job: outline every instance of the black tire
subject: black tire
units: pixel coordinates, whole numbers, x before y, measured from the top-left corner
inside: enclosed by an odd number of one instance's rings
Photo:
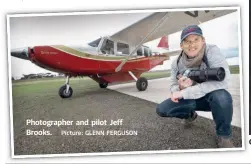
[[[72,96],[73,92],[72,88],[70,86],[67,94],[66,91],[66,85],[65,85],[61,87],[60,86],[59,92],[59,96],[62,98],[70,98]]]
[[[106,83],[99,83],[100,88],[107,88],[108,84],[109,83],[104,82]]]
[[[148,83],[147,79],[145,77],[141,77],[137,80],[136,85],[136,86],[139,91],[145,91],[147,89]]]

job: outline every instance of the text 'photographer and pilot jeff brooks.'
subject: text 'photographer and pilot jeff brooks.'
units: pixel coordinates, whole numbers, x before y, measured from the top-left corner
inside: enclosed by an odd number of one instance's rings
[[[229,67],[225,58],[218,47],[215,45],[206,44],[201,28],[195,24],[184,28],[181,35],[181,41],[180,46],[182,50],[181,54],[173,62],[171,68],[171,84],[170,89],[171,93],[171,97],[158,105],[156,110],[158,115],[164,117],[174,117],[184,119],[185,125],[190,125],[197,117],[196,111],[211,111],[216,125],[216,135],[217,143],[219,148],[229,148],[234,147],[231,141],[232,132],[231,125],[233,110],[232,97],[228,91],[227,91],[230,74]]]

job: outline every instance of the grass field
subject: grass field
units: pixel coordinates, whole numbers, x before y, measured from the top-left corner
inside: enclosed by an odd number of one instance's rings
[[[13,95],[19,95],[25,92],[26,93],[46,93],[44,92],[53,93],[58,92],[58,89],[65,83],[65,79],[66,78],[63,77],[59,78],[53,78],[35,79],[21,80],[17,80],[13,81]],[[99,88],[98,84],[94,81],[88,77],[83,77],[85,78],[71,78],[70,83],[71,86],[74,90],[80,88],[86,91],[96,88]],[[156,72],[147,72],[142,74],[141,76],[145,77],[150,80],[151,79],[162,78],[171,76],[170,75],[169,71],[158,71]],[[232,66],[231,65],[230,70],[232,74],[238,74],[239,72],[239,67],[237,66]]]
[[[21,95],[25,93],[29,94],[34,93],[39,94],[39,93],[43,94],[47,93],[48,94],[58,92],[58,90],[65,82],[65,78],[63,77],[61,78],[51,78],[37,79],[19,80],[13,81],[13,85],[12,90],[13,96],[16,96]],[[71,78],[70,80],[70,84],[74,91],[75,90],[82,90],[82,92],[90,91],[94,89],[99,89],[97,82],[93,81],[91,78],[87,77],[82,78],[76,77],[78,78]],[[161,72],[148,72],[141,75],[145,77],[148,79],[153,79],[167,77],[169,76],[169,73],[165,71]]]
[[[59,91],[58,90],[65,82],[65,78],[63,77],[61,78],[52,78],[48,79],[48,78],[41,79],[35,80],[37,79],[21,80],[17,80],[13,81],[13,85],[12,90],[13,96],[17,96],[26,93],[28,94],[33,93],[40,94],[38,93],[45,94],[43,93],[52,94],[56,94],[54,93]],[[91,79],[87,77],[83,77],[85,78],[71,78],[70,83],[71,87],[75,90],[82,90],[82,92],[89,91],[89,90],[98,89],[99,87],[97,83]],[[147,72],[142,74],[142,76],[147,78],[148,79],[154,79],[158,78],[169,77],[170,75],[169,71],[158,71],[156,72]],[[231,74],[238,74],[239,72],[239,67],[238,66],[234,66],[230,67]]]
[[[239,74],[240,70],[239,72],[239,66],[237,65],[233,66],[230,66],[230,70],[231,74]]]

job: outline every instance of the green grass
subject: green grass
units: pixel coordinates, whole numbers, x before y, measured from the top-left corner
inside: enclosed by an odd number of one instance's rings
[[[230,66],[230,70],[231,74],[239,74],[239,66],[237,65],[235,66]]]
[[[60,78],[47,78],[41,79],[35,80],[37,79],[22,80],[18,80],[13,82],[12,87],[13,96],[19,96],[25,94],[30,94],[34,93],[39,94],[56,94],[54,93],[59,91],[58,90],[65,82],[65,78]],[[98,89],[99,87],[97,83],[88,77],[83,77],[85,78],[71,78],[70,83],[71,87],[75,89],[82,90],[83,92],[92,90],[93,89]],[[140,76],[145,77],[150,80],[150,79],[154,79],[168,77],[170,76],[170,71],[159,71],[155,72],[145,72]],[[239,67],[237,66],[232,66],[231,65],[230,70],[232,74],[239,74]]]
[[[13,84],[12,91],[13,95],[21,95],[25,93],[29,94],[31,93],[44,94],[46,93],[47,95],[51,93],[56,94],[54,93],[59,91],[57,90],[65,83],[65,79],[61,79],[63,80],[45,80],[41,81],[37,80],[36,82],[21,82]],[[84,90],[91,90],[91,88],[95,88],[98,87],[97,83],[91,79],[88,78],[84,79],[76,78],[70,80],[70,84],[72,88],[80,88]]]
[[[42,79],[35,79],[21,80],[15,81],[12,85],[12,90],[13,96],[20,96],[24,94],[30,94],[35,93],[40,95],[41,94],[45,94],[47,95],[52,93],[53,94],[57,93],[59,88],[65,83],[65,78],[44,78]],[[73,89],[82,90],[84,92],[89,91],[95,89],[99,89],[98,83],[94,81],[88,77],[83,77],[85,78],[71,78],[70,80],[70,84]],[[148,79],[153,79],[165,77],[168,77],[169,75],[170,74],[165,71],[161,72],[149,72],[141,74]]]
[[[170,71],[163,71],[159,72],[148,72],[144,73],[140,76],[145,77],[148,79],[154,79],[168,77],[170,76],[170,72],[169,74]]]

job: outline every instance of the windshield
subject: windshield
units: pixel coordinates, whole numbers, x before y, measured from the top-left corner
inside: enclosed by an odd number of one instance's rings
[[[99,43],[101,39],[101,38],[98,39],[92,42],[91,42],[87,44],[93,47],[98,47]]]

